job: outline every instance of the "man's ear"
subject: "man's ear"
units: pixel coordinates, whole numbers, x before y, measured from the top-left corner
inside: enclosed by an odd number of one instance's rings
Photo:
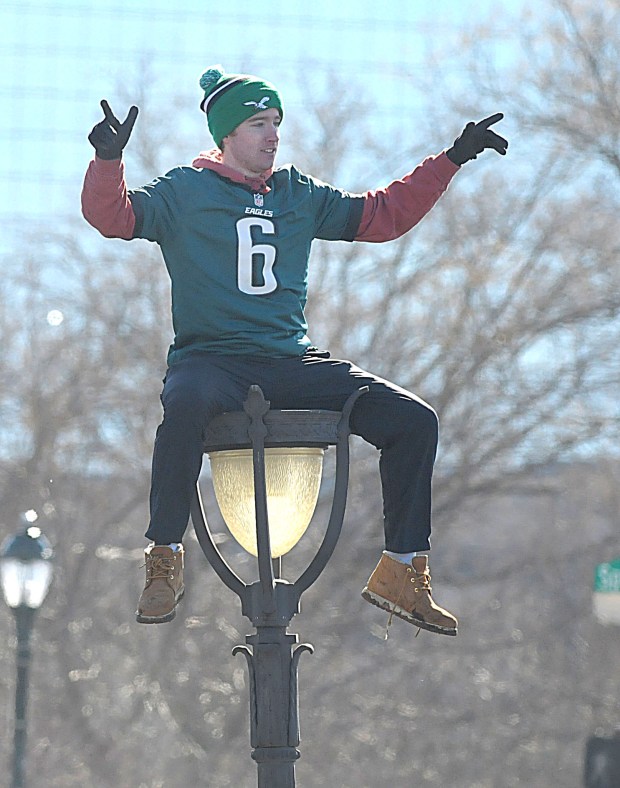
[[[230,137],[234,136],[236,130],[234,130],[227,135],[223,138],[219,147],[222,152],[224,151],[225,145]]]

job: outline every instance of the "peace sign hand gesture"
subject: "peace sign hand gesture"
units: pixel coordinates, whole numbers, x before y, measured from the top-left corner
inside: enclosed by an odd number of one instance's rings
[[[453,145],[446,153],[449,159],[459,166],[468,161],[475,159],[484,149],[491,148],[503,156],[507,152],[508,142],[488,127],[504,118],[503,113],[497,113],[477,123],[469,122],[461,134],[455,141]]]
[[[138,109],[135,105],[130,108],[125,120],[121,123],[113,113],[106,99],[101,101],[101,106],[105,116],[103,121],[95,125],[88,137],[89,142],[94,146],[97,156],[102,159],[111,160],[121,158],[122,151],[126,145],[131,134],[138,114]]]

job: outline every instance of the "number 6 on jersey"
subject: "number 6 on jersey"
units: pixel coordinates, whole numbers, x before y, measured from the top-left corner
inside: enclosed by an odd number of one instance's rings
[[[277,282],[273,270],[276,260],[276,248],[268,244],[254,244],[252,237],[252,227],[259,227],[264,234],[275,234],[275,228],[273,222],[267,219],[254,217],[241,218],[237,223],[238,248],[237,263],[237,282],[239,290],[244,293],[252,295],[261,295],[271,293],[277,289]],[[262,279],[263,284],[255,284],[253,260],[255,255],[263,255]]]

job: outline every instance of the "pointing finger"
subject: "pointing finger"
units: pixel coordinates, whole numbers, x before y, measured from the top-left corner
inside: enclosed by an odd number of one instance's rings
[[[475,125],[483,129],[488,129],[492,125],[497,122],[503,119],[504,115],[500,112],[501,113],[496,113],[484,119]]]

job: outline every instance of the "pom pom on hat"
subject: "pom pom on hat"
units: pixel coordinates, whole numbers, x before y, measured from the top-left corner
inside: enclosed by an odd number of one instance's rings
[[[205,99],[216,84],[224,74],[224,70],[222,65],[218,64],[209,68],[201,77],[199,81],[200,87],[205,91]]]
[[[208,125],[215,142],[220,148],[223,139],[245,120],[261,111],[273,108],[277,109],[282,117],[283,111],[280,97],[277,90],[272,84],[254,76],[239,74],[226,74],[222,65],[218,64],[208,68],[200,78],[199,83],[204,92],[204,97],[199,107],[207,114]]]

